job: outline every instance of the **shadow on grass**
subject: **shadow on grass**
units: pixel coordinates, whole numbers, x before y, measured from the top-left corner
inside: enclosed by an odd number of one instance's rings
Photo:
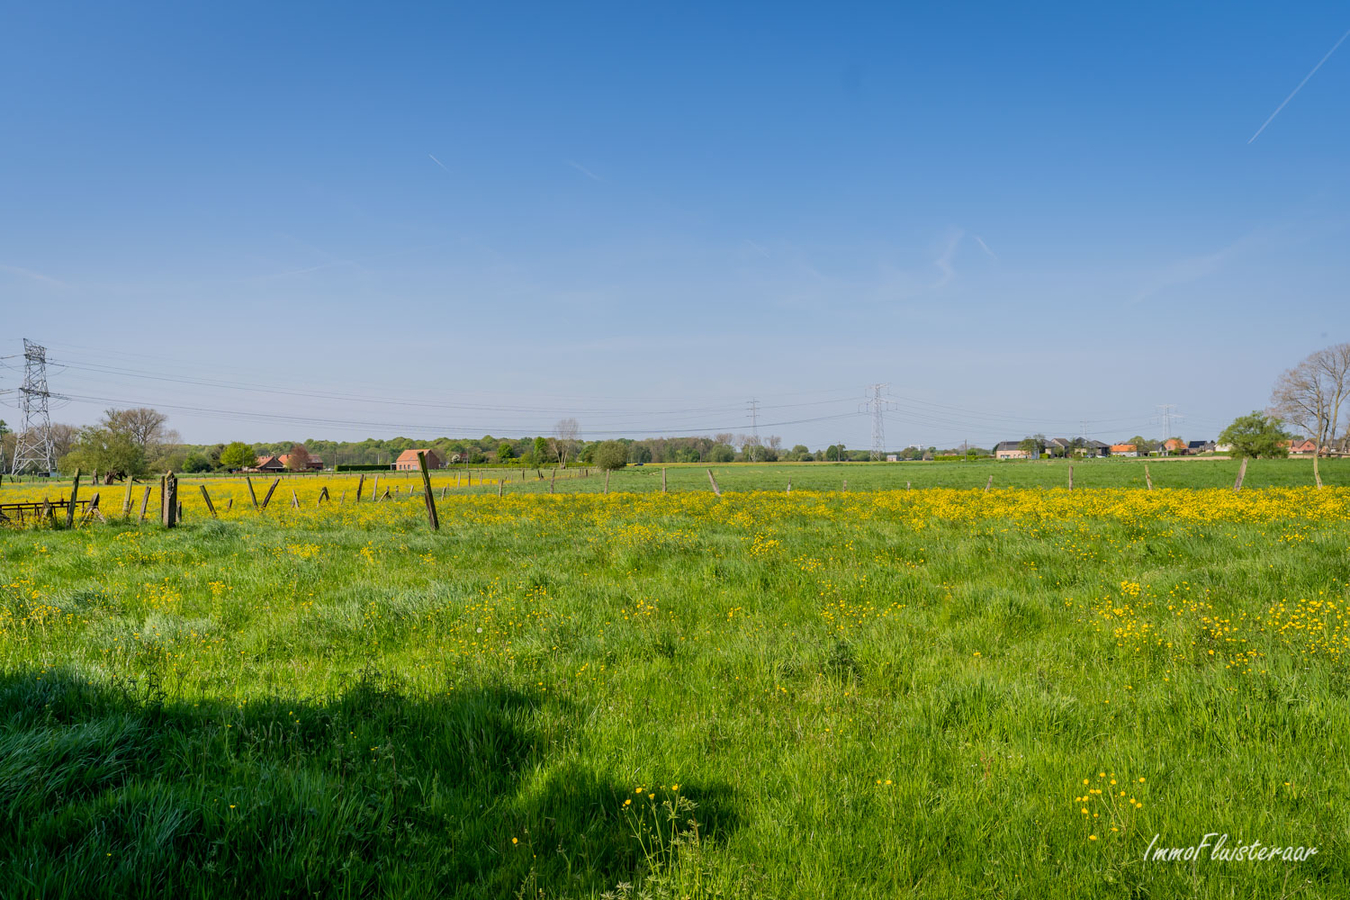
[[[326,702],[261,701],[242,704],[168,702],[152,682],[99,685],[59,672],[0,676],[0,891],[7,897],[36,896],[326,896],[511,897],[528,886],[528,894],[595,894],[635,877],[642,863],[621,803],[631,788],[564,766],[543,779],[549,743],[538,736],[539,699],[504,689],[454,690],[436,697],[409,697],[370,674]],[[734,826],[727,792],[705,789],[710,808],[699,816],[722,834]]]

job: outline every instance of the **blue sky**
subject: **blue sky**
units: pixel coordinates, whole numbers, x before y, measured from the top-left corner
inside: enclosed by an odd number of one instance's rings
[[[749,431],[746,400],[763,402],[762,429],[791,443],[869,445],[870,420],[856,411],[866,383],[891,383],[888,445],[987,443],[1028,434],[1162,435],[1155,406],[1176,404],[1183,437],[1212,437],[1234,416],[1265,404],[1275,375],[1317,348],[1349,339],[1350,45],[1333,54],[1254,142],[1251,137],[1350,26],[1345,5],[1048,5],[1031,12],[1002,5],[588,4],[9,4],[0,15],[0,356],[16,354],[23,336],[50,346],[52,389],[71,396],[53,418],[87,423],[108,405],[159,405],[188,441],[535,433],[572,414],[588,437]],[[0,390],[22,377],[8,358]]]

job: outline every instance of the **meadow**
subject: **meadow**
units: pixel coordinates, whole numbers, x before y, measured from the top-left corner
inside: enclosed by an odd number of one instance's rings
[[[180,482],[186,521],[177,529],[120,520],[122,486],[98,487],[109,524],[0,530],[0,880],[6,896],[829,897],[1339,897],[1349,882],[1350,789],[1345,752],[1350,731],[1350,468],[1328,463],[1320,492],[1303,460],[1252,463],[1243,492],[1231,492],[1236,462],[1150,462],[1155,490],[1144,490],[1139,461],[1079,463],[1070,493],[1060,463],[734,466],[715,469],[724,495],[710,493],[705,467],[669,467],[665,494],[658,466],[600,475],[549,482],[511,472],[472,486],[435,472],[441,530],[430,530],[420,496],[403,489],[384,502],[354,502],[355,475],[284,479],[267,510],[255,512],[239,479],[204,479],[221,517],[207,514],[194,481]],[[1145,861],[1147,848],[1197,845],[1207,833],[1228,833],[1228,843],[1317,847],[1303,862]],[[0,502],[59,494],[60,484],[0,487]],[[418,488],[416,479],[382,478],[382,486]]]

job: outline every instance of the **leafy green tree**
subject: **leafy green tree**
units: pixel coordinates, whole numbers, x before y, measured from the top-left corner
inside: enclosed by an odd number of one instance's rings
[[[597,467],[607,470],[615,470],[623,468],[627,465],[628,453],[627,449],[621,441],[603,441],[595,450],[593,454],[593,462]]]
[[[1238,417],[1219,435],[1218,443],[1231,445],[1231,456],[1238,458],[1271,458],[1288,456],[1288,446],[1284,443],[1290,437],[1283,429],[1281,420],[1258,411],[1254,411],[1247,415]]]
[[[182,472],[193,473],[209,472],[213,469],[210,459],[204,454],[196,451],[192,451],[187,455],[182,468]]]
[[[533,454],[535,465],[542,465],[549,457],[549,448],[547,439],[543,436],[539,436],[534,439],[533,446]]]
[[[220,466],[230,470],[237,470],[254,466],[256,462],[256,456],[251,445],[237,441],[229,444],[220,452]]]
[[[735,449],[728,444],[720,443],[714,446],[710,451],[708,455],[708,461],[716,463],[722,463],[733,462],[736,456]]]
[[[644,464],[652,462],[652,451],[646,446],[639,443],[634,443],[628,447],[628,462],[634,464]]]
[[[129,431],[114,431],[106,427],[90,426],[79,431],[73,448],[60,462],[61,471],[68,472],[78,469],[84,472],[95,471],[133,476],[146,474],[148,469],[145,451]]]
[[[504,462],[512,459],[514,455],[514,448],[511,442],[503,440],[498,445],[496,453],[498,462]]]

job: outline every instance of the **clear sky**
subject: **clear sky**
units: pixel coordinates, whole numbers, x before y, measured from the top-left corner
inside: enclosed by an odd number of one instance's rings
[[[984,443],[1031,434],[1162,435],[1156,405],[1175,404],[1182,437],[1211,438],[1234,416],[1266,404],[1274,377],[1315,349],[1350,339],[1350,41],[1331,56],[1254,140],[1249,140],[1350,27],[1344,3],[1258,4],[858,4],[598,3],[424,4],[74,4],[5,4],[0,20],[0,357],[20,353],[23,336],[50,347],[52,389],[70,396],[53,418],[83,424],[109,405],[159,405],[189,442],[535,433],[572,414],[586,437],[749,431],[746,401],[761,400],[761,429],[792,443],[870,445],[870,419],[857,411],[866,383],[889,382],[888,445]],[[0,368],[0,390],[18,386],[22,359]]]

